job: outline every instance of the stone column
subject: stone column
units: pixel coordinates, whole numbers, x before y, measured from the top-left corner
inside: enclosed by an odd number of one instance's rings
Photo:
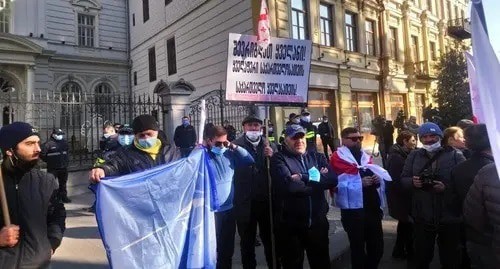
[[[181,78],[179,81],[168,83],[160,80],[153,91],[160,96],[162,104],[163,122],[163,128],[170,142],[173,143],[173,137],[176,126],[180,125],[182,117],[188,114],[188,110],[190,106],[190,96],[195,89],[193,85]],[[196,125],[195,129],[199,129]]]
[[[33,119],[33,109],[31,101],[33,100],[32,96],[33,96],[35,88],[35,66],[33,65],[26,65],[26,92],[25,90],[26,96],[26,107],[25,105],[26,112],[24,116],[26,121],[32,123]]]
[[[439,56],[441,57],[446,53],[445,48],[445,41],[446,29],[447,25],[445,21],[444,20],[440,20],[438,23],[438,32],[439,50]]]
[[[424,54],[424,60],[425,62],[423,67],[424,67],[425,72],[429,73],[430,69],[430,60],[429,37],[428,22],[428,18],[427,11],[424,11],[421,16],[422,30],[422,35]]]
[[[339,94],[338,99],[339,97],[340,109],[339,107],[340,113],[340,128],[341,130],[347,127],[353,127],[354,125],[352,109],[351,84],[350,86],[350,73],[347,69],[340,67],[338,75],[339,75]]]

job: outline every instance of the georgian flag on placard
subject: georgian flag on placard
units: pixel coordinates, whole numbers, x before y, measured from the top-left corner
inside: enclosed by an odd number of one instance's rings
[[[261,0],[261,6],[259,19],[258,24],[258,35],[257,33],[258,38],[257,38],[259,46],[264,48],[268,46],[270,42],[270,25],[268,11],[266,0]]]

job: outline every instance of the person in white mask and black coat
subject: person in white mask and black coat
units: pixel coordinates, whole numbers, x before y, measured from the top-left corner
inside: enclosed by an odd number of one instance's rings
[[[54,128],[49,140],[44,143],[41,148],[42,150],[40,154],[41,159],[47,163],[47,172],[52,174],[58,179],[59,187],[59,196],[62,202],[67,203],[71,202],[67,195],[68,168],[69,160],[69,146],[67,141],[65,138],[65,134],[62,129]]]
[[[305,108],[301,110],[300,124],[306,131],[306,136],[305,136],[307,144],[307,151],[310,152],[317,152],[316,136],[318,133],[318,128],[314,125],[313,124],[311,120],[311,115],[309,111]]]
[[[267,263],[269,268],[272,268],[271,231],[269,207],[268,168],[266,164],[266,157],[272,157],[273,153],[277,152],[275,143],[271,143],[263,136],[262,129],[263,121],[255,116],[251,115],[244,119],[242,123],[244,134],[232,142],[247,150],[252,156],[256,163],[246,166],[242,166],[235,168],[234,181],[235,186],[234,205],[234,213],[236,217],[238,232],[241,238],[240,245],[243,268],[256,268],[255,247],[256,233],[258,224],[260,236],[262,240]]]

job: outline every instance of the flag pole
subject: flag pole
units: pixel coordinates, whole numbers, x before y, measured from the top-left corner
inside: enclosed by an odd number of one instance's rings
[[[5,226],[9,226],[11,223],[9,211],[7,201],[4,183],[2,172],[0,167],[0,199],[3,216]]]
[[[273,214],[272,191],[272,182],[270,172],[270,159],[268,155],[266,158],[266,165],[268,185],[269,208],[270,226],[271,245],[272,259],[272,268],[276,269],[277,267],[276,247],[274,231],[275,231],[274,227]],[[265,120],[265,128],[266,146],[270,146],[269,137],[269,106],[266,105],[265,108],[266,113]]]

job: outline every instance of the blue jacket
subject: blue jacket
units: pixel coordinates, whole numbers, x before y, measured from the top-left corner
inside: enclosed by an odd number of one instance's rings
[[[217,155],[213,153],[208,149],[207,150],[210,164],[216,180],[216,188],[217,202],[218,206],[215,211],[220,212],[231,209],[233,206],[234,186],[233,181],[234,171],[236,167],[242,167],[254,164],[255,162],[251,154],[244,148],[239,146],[234,150],[226,150],[223,155]]]

